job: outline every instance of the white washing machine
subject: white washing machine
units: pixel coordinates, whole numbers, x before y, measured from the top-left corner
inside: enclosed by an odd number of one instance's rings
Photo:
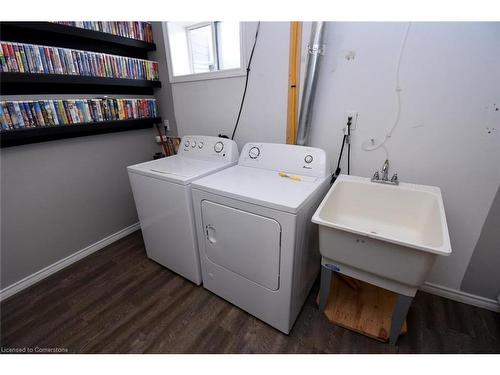
[[[317,226],[311,222],[311,217],[329,188],[325,152],[318,148],[266,143],[249,143],[244,146],[237,165],[195,181],[192,192],[204,287],[288,335],[319,271],[320,263]],[[283,173],[290,177],[279,176]]]
[[[127,167],[128,173],[139,218],[148,257],[198,285],[202,282],[198,249],[195,229],[191,193],[191,185],[196,179],[235,165],[238,159],[238,151],[236,143],[232,140],[205,136],[184,136],[181,141],[177,155],[143,163]]]

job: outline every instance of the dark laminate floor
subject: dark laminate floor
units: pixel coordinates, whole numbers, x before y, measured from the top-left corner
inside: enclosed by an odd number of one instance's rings
[[[417,294],[408,316],[408,334],[400,338],[396,348],[333,325],[319,312],[314,302],[317,286],[312,291],[290,335],[286,336],[201,287],[196,286],[148,259],[145,254],[141,233],[136,232],[1,303],[1,347],[61,347],[79,353],[270,353],[500,353],[500,314],[462,304],[421,292]]]

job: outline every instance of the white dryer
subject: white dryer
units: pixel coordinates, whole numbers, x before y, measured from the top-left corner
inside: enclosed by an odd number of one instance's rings
[[[199,178],[235,165],[238,159],[238,151],[236,143],[232,140],[205,136],[186,136],[182,138],[177,155],[143,163],[127,167],[130,181],[143,235],[147,256],[155,261],[186,278],[198,285],[202,282],[197,241],[195,232],[191,193],[191,183]]]
[[[329,187],[325,152],[318,148],[266,143],[249,143],[244,146],[237,165],[195,181],[192,192],[204,287],[285,333],[290,331],[319,271],[320,261],[318,246],[318,229],[310,220]]]

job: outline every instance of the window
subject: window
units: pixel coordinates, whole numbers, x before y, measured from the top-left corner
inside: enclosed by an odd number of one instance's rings
[[[176,82],[244,75],[242,45],[242,32],[239,22],[217,21],[213,22],[168,22],[163,25],[168,37],[167,46],[170,78],[171,82]]]
[[[215,23],[209,23],[211,24],[191,26],[187,28],[187,39],[189,55],[189,59],[191,67],[190,71],[192,74],[201,73],[218,70],[218,65],[217,52],[216,50],[217,44],[214,40],[216,36],[215,29],[216,31]]]

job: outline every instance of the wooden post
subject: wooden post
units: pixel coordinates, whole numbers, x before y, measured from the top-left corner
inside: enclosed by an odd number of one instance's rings
[[[287,123],[286,140],[287,144],[295,144],[298,125],[299,88],[300,70],[302,23],[294,21],[295,22],[290,22],[290,41],[289,64],[288,102]]]

